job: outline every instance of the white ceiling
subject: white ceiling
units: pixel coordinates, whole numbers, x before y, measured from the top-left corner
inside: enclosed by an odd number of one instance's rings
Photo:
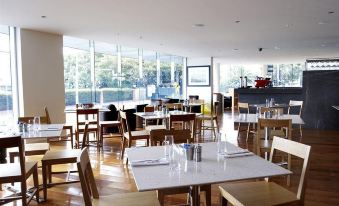
[[[8,25],[90,39],[112,43],[117,43],[127,46],[136,47],[189,57],[216,57],[217,61],[242,64],[249,63],[303,62],[306,58],[327,57],[339,57],[339,0],[29,0],[0,0],[0,24]],[[204,24],[204,27],[194,27],[193,24]],[[260,47],[264,48],[262,52],[257,51]],[[41,18],[42,14],[48,18]]]

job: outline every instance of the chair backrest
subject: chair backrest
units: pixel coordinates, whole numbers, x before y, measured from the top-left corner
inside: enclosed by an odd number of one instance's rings
[[[243,109],[244,110],[247,112],[245,113],[249,113],[249,104],[247,103],[238,102],[238,113],[242,113]]]
[[[89,124],[87,123],[85,123],[84,131],[83,136],[81,147],[81,149],[84,149],[87,145],[88,147],[87,143],[88,141],[88,132],[89,134],[88,129]]]
[[[99,109],[95,108],[83,109],[78,108],[80,109],[76,109],[76,128],[78,132],[80,128],[81,130],[80,126],[85,125],[86,121],[88,124],[95,125],[96,125],[96,128],[99,129],[99,119],[100,121],[99,114]],[[93,117],[89,120],[88,118],[90,114]],[[84,116],[85,120],[81,120],[83,119]]]
[[[311,146],[306,145],[301,143],[286,139],[278,137],[274,137],[273,140],[270,156],[270,161],[272,162],[275,151],[278,150],[298,157],[302,159],[303,159],[303,165],[300,177],[298,189],[297,194],[297,198],[301,200],[302,202],[304,201],[306,182],[306,174],[308,170],[309,156],[310,156]]]
[[[151,144],[152,146],[156,146],[159,142],[161,146],[165,138],[165,135],[173,135],[174,141],[174,143],[178,144],[179,143],[185,143],[189,142],[189,143],[193,142],[193,138],[192,140],[190,133],[192,132],[188,129],[183,129],[185,130],[151,130],[150,132]]]
[[[44,108],[46,120],[47,124],[51,124],[51,121],[49,113],[47,106],[44,107]]]
[[[171,114],[170,117],[169,122],[170,120],[169,127],[171,130],[173,127],[173,123],[176,122],[182,122],[183,124],[181,129],[189,129],[191,132],[191,138],[194,139],[196,130],[196,116],[193,112],[193,114]]]
[[[155,106],[151,105],[148,105],[144,107],[144,112],[154,112],[155,110]]]
[[[88,148],[83,148],[80,156],[77,161],[77,166],[79,173],[79,177],[83,194],[84,201],[86,206],[92,206],[92,197],[98,199],[99,195],[95,181],[92,168],[90,163],[90,159],[88,153]]]
[[[286,128],[286,131],[285,138],[290,139],[292,138],[292,120],[290,119],[269,119],[271,118],[265,119],[260,118],[258,119],[257,132],[257,141],[259,141],[261,137],[264,137],[265,133],[265,128],[271,129],[275,129],[280,128],[278,129],[285,128]]]
[[[289,102],[288,113],[289,115],[293,106],[293,108],[298,107],[299,107],[299,113],[298,111],[299,116],[301,116],[303,107],[303,101],[290,100]]]
[[[18,181],[26,181],[25,175],[26,177],[25,166],[25,156],[24,154],[25,152],[23,140],[21,137],[22,136],[11,136],[9,137],[0,137],[0,148],[6,149],[7,148],[14,148],[12,147],[18,148],[19,154],[19,161],[21,172],[21,176],[19,177],[13,177],[13,182]]]
[[[165,104],[166,108],[170,111],[172,111],[176,109],[177,110],[178,110],[182,111],[183,109],[183,104],[181,103],[169,103]]]
[[[124,133],[128,132],[130,137],[132,136],[131,132],[131,128],[127,118],[126,112],[124,112],[120,110],[119,112],[121,125],[123,133]]]

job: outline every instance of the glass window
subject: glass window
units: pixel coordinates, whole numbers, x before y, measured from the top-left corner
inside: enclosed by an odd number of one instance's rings
[[[250,86],[254,86],[257,75],[258,76],[264,76],[263,72],[262,67],[261,65],[221,65],[220,68],[220,91],[222,92],[226,92],[226,94],[229,90],[229,88],[236,88],[240,87],[240,79],[241,75],[242,77],[246,76],[248,81],[247,80],[247,85]]]
[[[124,101],[124,104],[128,104],[127,100],[128,101],[139,101],[140,99],[144,99],[145,94],[138,88],[143,86],[142,85],[142,79],[140,78],[139,61],[139,54],[138,49],[135,48],[121,47],[121,89],[122,93],[120,101]]]
[[[99,42],[95,42],[95,73],[96,89],[95,102],[103,104],[104,103],[111,103],[115,101],[118,101],[119,87],[118,60],[117,46],[115,45]]]
[[[64,36],[64,47],[63,51],[64,55],[64,69],[65,91],[65,96],[66,106],[70,105],[74,105],[77,103],[88,103],[93,102],[92,97],[92,87],[91,68],[90,45],[89,39],[87,40],[70,37]]]
[[[143,57],[142,55],[143,61],[143,66],[142,64],[143,72],[143,78],[146,88],[147,97],[148,99],[153,98],[158,98],[158,96],[156,92],[157,82],[157,56],[156,52],[143,50]]]
[[[173,56],[172,59],[173,59],[174,71],[174,85],[176,94],[182,96],[183,92],[183,73],[184,61],[183,57],[175,56]]]
[[[280,64],[278,65],[273,65],[273,72],[272,76],[273,86],[282,87],[300,87],[302,83],[302,72],[304,69],[304,64]]]
[[[171,85],[171,56],[166,54],[161,54],[159,55],[160,63],[160,77],[161,85],[167,87]]]
[[[0,25],[0,80],[0,126],[6,123],[4,122],[9,120],[7,119],[9,118],[13,118],[13,107],[12,88],[11,73],[11,69],[10,40],[9,27]]]

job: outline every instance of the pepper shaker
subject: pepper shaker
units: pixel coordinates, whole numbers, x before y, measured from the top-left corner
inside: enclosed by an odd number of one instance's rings
[[[196,147],[195,145],[195,153],[194,151],[195,157],[195,161],[197,162],[201,162],[202,156],[202,146],[199,145],[199,143]]]

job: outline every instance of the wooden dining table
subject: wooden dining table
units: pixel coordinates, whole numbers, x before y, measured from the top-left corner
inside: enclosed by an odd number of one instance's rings
[[[176,188],[190,186],[191,205],[196,206],[200,205],[200,198],[199,191],[201,185],[207,185],[242,180],[261,178],[291,174],[291,171],[285,169],[272,163],[267,161],[260,157],[255,155],[229,158],[217,154],[217,143],[213,142],[208,143],[201,143],[202,149],[202,161],[200,162],[186,160],[186,158],[181,158],[180,167],[172,169],[171,164],[167,165],[137,166],[131,166],[131,168],[138,191],[144,191]],[[157,159],[164,157],[164,146],[157,146],[155,147],[140,147],[127,149],[127,154],[130,163],[142,160]],[[227,151],[234,151],[241,150],[241,148],[227,142]]]

